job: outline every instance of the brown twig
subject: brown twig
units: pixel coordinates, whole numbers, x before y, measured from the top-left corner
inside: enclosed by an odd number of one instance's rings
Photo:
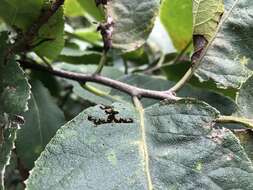
[[[169,91],[158,91],[145,89],[134,86],[115,80],[99,75],[89,74],[84,74],[67,71],[56,69],[52,69],[45,66],[27,61],[19,61],[22,66],[26,68],[47,72],[53,75],[64,78],[74,80],[80,83],[92,82],[105,85],[121,91],[126,93],[133,97],[144,98],[142,97],[157,99],[161,99],[178,100],[182,98],[180,98],[175,96],[175,94],[174,94]]]

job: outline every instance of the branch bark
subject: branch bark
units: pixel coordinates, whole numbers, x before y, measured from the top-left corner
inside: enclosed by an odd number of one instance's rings
[[[46,72],[59,77],[69,79],[76,81],[80,83],[92,82],[105,85],[121,91],[126,93],[133,97],[144,98],[142,97],[157,99],[163,99],[176,100],[174,101],[181,99],[180,97],[176,97],[175,94],[170,91],[157,91],[140,88],[115,80],[99,75],[95,74],[84,74],[67,71],[57,69],[53,69],[36,63],[34,63],[27,61],[19,61],[21,65],[25,68]]]

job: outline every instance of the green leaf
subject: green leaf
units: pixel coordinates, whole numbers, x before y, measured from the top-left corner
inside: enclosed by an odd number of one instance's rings
[[[178,81],[184,76],[187,71],[191,66],[192,65],[190,61],[182,61],[177,64],[175,64],[169,65],[163,68],[162,69],[163,73],[165,74],[167,79],[173,81]],[[204,89],[211,90],[215,92],[220,93],[233,99],[235,99],[237,91],[236,89],[225,89],[217,88],[217,86],[211,81],[200,82],[196,76],[192,76],[188,83],[193,86]]]
[[[17,63],[15,61],[13,57],[10,57],[10,59],[6,60],[6,56],[5,53],[7,50],[8,46],[7,42],[8,40],[8,36],[6,32],[2,32],[1,34],[0,32],[0,71],[1,69],[0,76],[0,100],[1,104],[0,111],[0,116],[4,113],[13,115],[16,114],[20,114],[27,110],[27,101],[29,98],[30,91],[30,87],[25,77],[24,73]]]
[[[253,131],[251,130],[238,130],[234,132],[236,136],[237,136],[240,141],[240,143],[244,148],[247,154],[253,163]]]
[[[39,43],[47,38],[48,40],[42,43],[42,44],[35,48],[35,52],[39,54],[41,56],[45,56],[51,59],[55,59],[60,53],[64,46],[64,18],[63,8],[60,8],[49,20],[45,25],[41,27],[41,28],[34,44]]]
[[[91,16],[98,21],[102,21],[104,18],[104,14],[102,10],[97,7],[96,8],[95,0],[77,0],[81,6],[86,12],[87,14],[88,12],[89,16]]]
[[[193,34],[196,35],[202,35],[208,42],[211,40],[215,33],[222,14],[223,14],[224,10],[223,0],[193,0],[193,26],[194,30]]]
[[[49,0],[43,1],[45,0],[27,0],[24,2],[17,0],[0,0],[1,7],[0,8],[0,16],[4,19],[6,23],[10,25],[20,29],[24,34],[30,26],[36,22],[41,13],[42,9]],[[54,59],[59,54],[64,45],[63,31],[64,31],[63,9],[61,7],[53,17],[49,19],[49,22],[44,25],[39,31],[38,37],[34,40],[33,45],[40,44],[41,41],[46,40],[51,40],[48,42],[44,42],[39,45],[35,50],[39,55],[49,57],[47,58]]]
[[[101,45],[102,44],[101,41],[101,35],[97,32],[96,28],[92,27],[88,28],[78,29],[74,31],[74,35],[75,35],[81,39],[82,40],[89,42],[89,43],[97,45]]]
[[[128,52],[124,54],[122,54],[122,56],[123,60],[128,61],[129,61],[134,64],[139,65],[143,65],[149,63],[149,59],[150,53],[145,46],[141,46],[143,47],[137,49],[134,51]]]
[[[5,53],[8,47],[7,40],[8,40],[8,36],[6,32],[2,32],[0,35],[0,97],[0,157],[0,189],[3,189],[3,179],[5,168],[9,161],[11,152],[14,146],[14,142],[16,135],[17,129],[23,121],[20,121],[19,115],[23,113],[27,108],[27,102],[29,98],[30,92],[30,87],[24,75],[24,73],[16,62],[15,63],[14,57],[10,57],[7,61]]]
[[[238,94],[237,93],[237,98],[236,98],[238,106],[239,106],[238,114],[246,118],[253,119],[253,84],[253,76],[252,76],[244,83],[243,83]]]
[[[2,138],[0,144],[0,182],[0,188],[1,190],[4,189],[4,179],[5,171],[6,167],[9,163],[11,155],[11,152],[14,147],[14,142],[16,137],[16,133],[18,126],[14,124],[12,124],[11,128],[3,129],[1,128],[6,126],[2,126],[3,122],[1,117],[1,126],[0,133],[1,137],[0,138]]]
[[[64,7],[64,14],[67,16],[72,17],[83,16],[85,12],[84,11],[77,0],[65,0]]]
[[[110,0],[106,8],[107,10],[108,17],[111,17],[114,23],[112,37],[112,43],[115,48],[120,49],[124,52],[132,51],[137,49],[144,44],[150,33],[153,27],[155,19],[159,9],[159,0],[130,0],[132,1],[124,0]]]
[[[7,190],[15,189],[16,190],[24,190],[24,185],[22,183],[23,180],[21,175],[19,171],[17,171],[18,166],[20,166],[18,162],[18,159],[15,153],[15,151],[12,151],[12,152],[8,166],[6,167],[5,174],[4,178],[5,178],[4,182],[5,188]]]
[[[4,0],[0,0],[0,5],[1,3],[0,10],[0,17],[2,17],[5,21],[7,23],[12,26],[15,26],[19,28],[24,31],[26,31],[31,24],[32,23],[37,19],[40,14],[41,9],[44,3],[44,0],[27,0],[24,2],[22,2],[18,0],[7,0],[9,1]]]
[[[96,52],[92,51],[82,51],[79,49],[77,49],[69,47],[65,47],[62,51],[60,55],[56,58],[57,62],[65,62],[75,64],[84,64],[82,65],[91,64],[98,64],[101,57],[101,53]]]
[[[253,35],[252,30],[253,22],[251,18],[251,10],[253,10],[253,5],[252,1],[248,0],[239,0],[235,1],[225,1],[225,11],[223,16],[220,22],[218,29],[215,34],[215,38],[210,42],[205,51],[201,60],[201,64],[196,74],[202,82],[210,79],[214,81],[220,88],[239,88],[242,82],[244,82],[253,71],[248,70],[253,68],[252,61],[252,53],[251,48],[253,41]]]
[[[253,169],[252,164],[235,137],[230,131],[211,128],[214,120],[219,116],[216,110],[204,103],[191,100],[182,100],[177,102],[162,102],[147,109],[139,114],[131,105],[117,103],[110,107],[97,106],[84,111],[73,120],[60,129],[37,161],[29,179],[26,181],[27,189],[98,189],[190,189],[197,189],[201,188],[208,189],[253,189]]]
[[[64,116],[61,110],[57,106],[50,95],[48,91],[42,84],[40,81],[35,80],[31,82],[32,87],[32,91],[31,98],[29,102],[29,111],[24,114],[24,117],[26,122],[24,126],[18,131],[17,136],[16,145],[16,149],[18,156],[22,161],[25,167],[30,170],[34,167],[34,162],[38,157],[43,150],[46,145],[51,139],[55,134],[59,127],[64,124]]]
[[[183,50],[192,39],[192,32],[193,34],[192,27],[193,24],[192,19],[193,21],[192,12],[192,0],[182,0],[178,1],[174,0],[163,0],[162,3],[160,10],[160,18],[162,23],[165,27],[171,38],[173,42],[173,43],[177,50]]]

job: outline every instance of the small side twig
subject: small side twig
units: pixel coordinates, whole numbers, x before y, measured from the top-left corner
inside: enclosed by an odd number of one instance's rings
[[[194,67],[190,67],[183,77],[171,88],[170,89],[171,92],[178,92],[183,86],[184,88],[184,86],[190,79],[193,75],[197,67],[198,66],[192,66]]]
[[[126,61],[123,57],[124,70],[124,72],[127,76],[128,72],[129,68],[128,69],[128,64],[127,59]]]
[[[47,58],[44,57],[37,54],[36,55],[42,60],[43,64],[44,64],[48,67],[52,69],[52,65],[51,64],[47,59]]]
[[[157,64],[153,67],[148,69],[143,73],[148,74],[149,74],[156,71],[168,66],[174,65],[181,61],[183,56],[184,56],[187,50],[188,50],[192,43],[192,41],[191,39],[188,43],[180,53],[176,56],[174,60],[173,60],[168,63],[164,63],[165,59],[165,55],[163,53],[161,56]]]
[[[155,66],[147,69],[147,70],[144,71],[145,74],[150,74],[157,70],[159,70],[163,64],[165,60],[165,55],[163,52],[162,55],[161,55],[159,60]]]
[[[102,71],[105,64],[107,60],[107,54],[104,50],[103,53],[102,53],[100,61],[96,70],[94,74],[97,75],[95,74],[100,74]]]

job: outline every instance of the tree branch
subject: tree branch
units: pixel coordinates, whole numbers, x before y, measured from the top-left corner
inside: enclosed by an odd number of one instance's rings
[[[22,52],[26,52],[30,50],[33,47],[32,44],[34,40],[38,34],[41,27],[47,23],[48,21],[57,11],[64,3],[64,0],[54,0],[53,2],[48,5],[43,8],[42,7],[41,13],[37,20],[34,22],[33,23],[28,30],[24,33],[23,37],[16,41],[10,48],[8,52],[8,54],[13,54]]]
[[[50,73],[51,74],[60,77],[68,79],[74,80],[80,83],[92,82],[105,85],[121,91],[126,93],[133,97],[143,98],[142,97],[157,99],[162,99],[177,100],[181,99],[180,97],[176,97],[172,92],[168,91],[157,91],[139,88],[119,81],[115,80],[102,76],[94,74],[84,74],[72,72],[56,69],[52,69],[48,67],[36,63],[32,63],[27,61],[19,61],[20,63],[23,67]]]
[[[194,73],[197,68],[197,65],[193,65],[195,66],[190,67],[183,77],[169,90],[172,92],[177,92],[186,85],[186,83],[190,80]]]

